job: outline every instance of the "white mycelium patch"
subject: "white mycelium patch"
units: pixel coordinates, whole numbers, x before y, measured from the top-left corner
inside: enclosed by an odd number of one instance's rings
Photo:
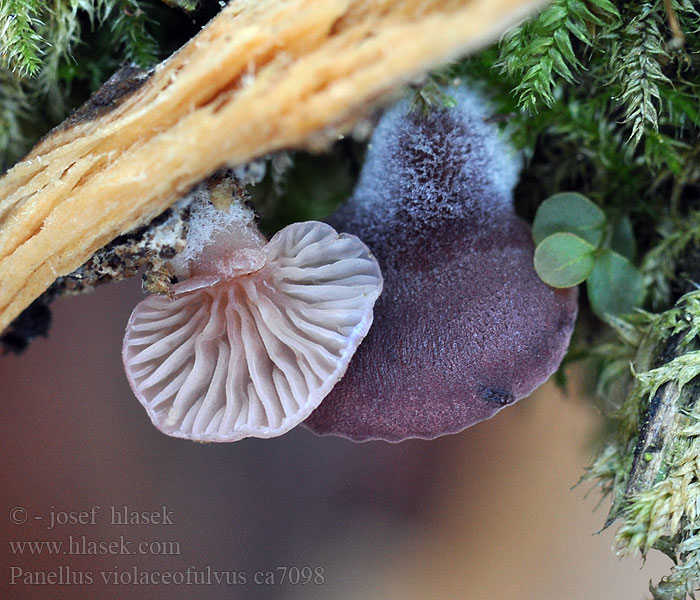
[[[377,263],[361,240],[351,235],[337,234],[333,228],[317,221],[290,225],[275,235],[266,246],[252,250],[261,260],[245,261],[247,269],[228,265],[216,274],[210,267],[220,262],[221,254],[206,262],[207,269],[173,288],[175,297],[149,296],[136,307],[129,321],[122,354],[129,381],[157,428],[170,435],[201,441],[233,441],[250,436],[270,437],[282,434],[305,419],[314,410],[344,373],[352,356],[372,323],[372,308],[381,291],[382,277]]]

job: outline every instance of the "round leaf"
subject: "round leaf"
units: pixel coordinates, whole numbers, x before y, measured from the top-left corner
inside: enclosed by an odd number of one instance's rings
[[[630,313],[634,307],[641,305],[644,295],[644,288],[642,275],[636,267],[626,258],[616,252],[609,250],[605,250],[597,258],[593,269],[587,280],[588,297],[593,311],[601,318],[607,315],[619,316]]]
[[[550,286],[560,288],[571,287],[583,282],[593,269],[595,248],[592,244],[572,233],[555,233],[542,241],[535,250],[534,259],[535,270],[541,279]]]
[[[607,222],[605,214],[598,206],[581,194],[572,192],[565,192],[553,195],[542,203],[537,212],[533,225],[533,237],[535,244],[539,244],[546,238],[554,233],[563,232],[573,233],[596,247],[600,245],[603,239]]]

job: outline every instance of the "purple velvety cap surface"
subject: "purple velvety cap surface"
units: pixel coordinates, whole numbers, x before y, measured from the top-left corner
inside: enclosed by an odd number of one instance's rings
[[[568,346],[576,314],[576,290],[557,291],[540,282],[532,266],[533,247],[528,226],[517,218],[510,219],[501,235],[485,240],[468,256],[455,256],[449,236],[459,236],[461,230],[446,231],[444,239],[436,240],[409,269],[387,260],[381,249],[372,249],[384,270],[385,288],[375,307],[373,327],[357,351],[346,374],[305,423],[317,433],[335,433],[358,440],[381,439],[396,441],[411,437],[430,438],[459,431],[491,416],[507,405],[530,394],[556,370]]]
[[[458,100],[456,109],[436,111],[429,116],[408,114],[405,102],[389,112],[378,127],[358,186],[352,199],[329,220],[337,229],[360,236],[377,258],[384,274],[384,291],[375,305],[374,323],[343,378],[304,423],[316,433],[341,435],[356,440],[426,438],[455,433],[496,414],[502,408],[530,394],[556,370],[568,347],[577,311],[577,289],[556,290],[541,282],[533,268],[534,249],[529,226],[513,213],[511,195],[519,167],[493,126],[484,123],[485,109],[479,98],[469,92],[448,90]]]

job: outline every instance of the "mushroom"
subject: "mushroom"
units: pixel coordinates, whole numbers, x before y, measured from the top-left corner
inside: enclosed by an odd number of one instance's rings
[[[253,211],[237,202],[228,210],[219,210],[205,197],[194,200],[186,249],[172,263],[176,276],[185,280],[173,286],[171,296],[151,295],[138,304],[129,320],[123,346],[123,360],[130,385],[157,428],[169,435],[200,441],[235,441],[249,436],[270,437],[280,435],[304,420],[339,380],[371,324],[373,304],[381,292],[382,279],[379,267],[364,244],[353,235],[337,234],[330,225],[314,221],[290,225],[274,235],[268,244],[255,225]]]
[[[488,108],[478,94],[453,87],[446,92],[455,99],[456,107],[435,109],[427,115],[411,111],[408,101],[399,104],[383,116],[373,135],[358,186],[349,202],[328,219],[336,229],[360,236],[376,256],[384,274],[384,290],[374,309],[375,323],[342,380],[304,424],[319,434],[336,434],[360,441],[374,439],[397,441],[409,438],[431,438],[457,432],[496,414],[502,408],[530,394],[556,370],[568,346],[577,311],[577,290],[555,290],[542,282],[534,271],[530,227],[513,212],[512,190],[518,178],[519,162],[510,148],[503,142],[495,125],[487,122]]]

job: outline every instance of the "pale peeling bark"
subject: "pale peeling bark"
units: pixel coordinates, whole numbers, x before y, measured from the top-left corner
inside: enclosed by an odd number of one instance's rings
[[[234,0],[197,36],[147,77],[134,72],[113,82],[95,100],[40,142],[31,153],[0,179],[0,332],[58,277],[70,273],[117,236],[149,222],[210,173],[222,167],[241,164],[272,151],[287,148],[319,148],[334,140],[389,91],[427,70],[489,42],[539,4],[529,0]]]

